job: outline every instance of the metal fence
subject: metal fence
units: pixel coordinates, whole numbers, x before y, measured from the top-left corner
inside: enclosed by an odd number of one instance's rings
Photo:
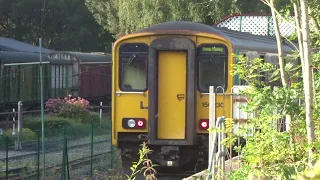
[[[28,131],[22,132],[19,145],[13,135],[7,134],[0,136],[0,179],[45,179],[49,180],[54,179],[83,179],[92,176],[96,170],[99,171],[106,171],[112,169],[115,163],[114,152],[111,142],[111,122],[107,123],[95,124],[87,124],[75,125],[57,129],[45,130],[44,156],[42,152],[41,132],[36,132]],[[19,150],[15,150],[17,145],[22,149]]]

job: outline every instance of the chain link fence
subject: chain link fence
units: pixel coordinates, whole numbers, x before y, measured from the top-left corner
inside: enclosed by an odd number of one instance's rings
[[[107,171],[114,168],[115,160],[115,154],[111,142],[111,122],[107,123],[91,124],[84,124],[76,125],[55,129],[45,129],[44,154],[43,153],[41,138],[41,132],[26,131],[22,131],[19,143],[16,138],[8,133],[0,136],[0,179],[44,179],[48,180],[59,179],[83,179],[92,176],[95,171]]]

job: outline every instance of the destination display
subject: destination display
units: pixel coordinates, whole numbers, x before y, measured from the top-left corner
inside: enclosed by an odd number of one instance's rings
[[[219,44],[211,44],[209,45],[203,45],[199,47],[199,53],[201,54],[205,54],[222,55],[226,55],[228,54],[227,49],[227,47],[223,45]]]

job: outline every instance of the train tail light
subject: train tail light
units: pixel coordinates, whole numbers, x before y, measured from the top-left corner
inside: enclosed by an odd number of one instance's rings
[[[209,127],[209,120],[207,119],[200,119],[199,124],[199,128],[202,130],[207,130]]]
[[[138,120],[137,123],[138,128],[139,127],[143,127],[144,126],[144,122],[142,120]]]
[[[146,127],[146,120],[142,118],[123,118],[122,123],[122,127],[125,129],[145,129]]]

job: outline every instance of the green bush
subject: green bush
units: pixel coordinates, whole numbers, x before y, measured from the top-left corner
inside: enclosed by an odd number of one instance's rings
[[[59,117],[69,118],[70,119],[74,119],[78,122],[85,124],[86,123],[99,123],[100,119],[99,117],[99,113],[87,111],[88,110],[83,110],[83,108],[77,105],[71,104],[65,104],[60,110],[58,114]]]
[[[22,128],[21,134],[20,135],[20,139],[21,141],[28,140],[37,140],[37,134],[30,129],[28,128]],[[12,133],[13,130],[11,129],[9,129],[5,131],[5,135],[9,137],[11,139],[13,138]],[[17,131],[16,130],[16,134],[15,136],[17,135]]]
[[[99,113],[93,112],[86,112],[88,113],[84,114],[83,115],[81,118],[81,123],[85,124],[90,123],[96,124],[100,122],[100,118]]]
[[[76,123],[75,120],[67,118],[60,117],[54,116],[46,116],[45,119],[45,124],[44,124],[46,129],[56,129],[71,125]],[[34,131],[40,131],[42,126],[41,119],[40,117],[26,117],[24,120],[24,127],[27,128],[28,128]]]
[[[60,117],[76,119],[81,119],[89,113],[89,111],[84,110],[83,107],[80,106],[75,104],[64,104],[61,108],[58,114],[56,114]]]

